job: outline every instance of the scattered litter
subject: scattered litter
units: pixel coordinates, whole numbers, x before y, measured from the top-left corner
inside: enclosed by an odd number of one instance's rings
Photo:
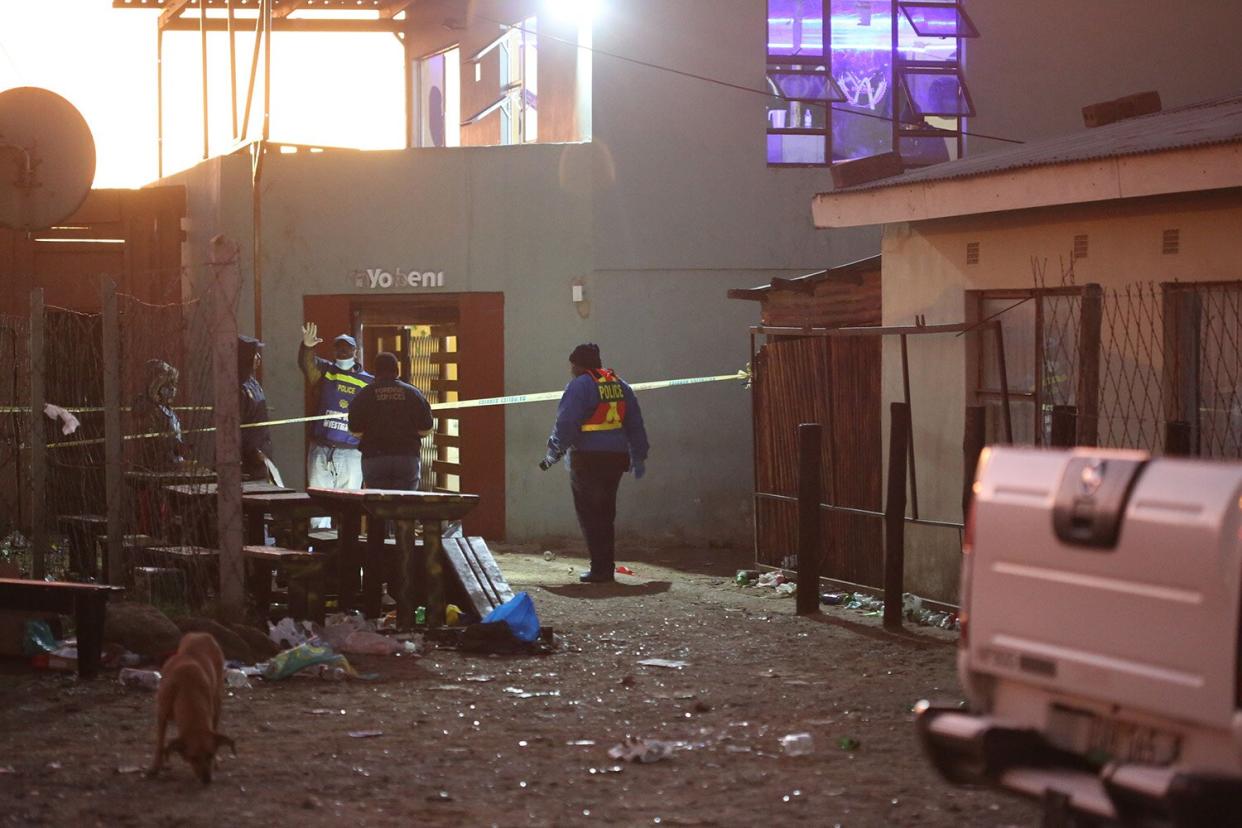
[[[655,762],[670,758],[678,747],[680,743],[650,739],[638,739],[627,736],[624,742],[618,744],[609,749],[608,756],[613,759],[646,764]]]
[[[481,683],[493,681],[495,676],[479,674],[481,675],[468,675],[464,677],[465,681]]]
[[[253,685],[250,683],[248,675],[242,669],[230,668],[225,670],[225,682],[228,687],[239,689],[252,689]]]
[[[821,596],[821,604],[826,605],[839,605],[843,603],[850,597],[848,593],[838,592],[832,593],[823,593]]]
[[[10,765],[11,766],[6,766],[0,767],[0,775],[13,774],[17,773],[15,767]]]
[[[460,622],[463,614],[461,608],[454,604],[447,604],[445,611],[445,623],[449,626],[457,626]]]
[[[567,746],[593,746],[596,744],[595,740],[585,739],[581,740],[575,740],[567,742],[566,743]]]
[[[537,697],[559,697],[561,694],[560,690],[536,691],[527,691],[517,687],[506,687],[503,692],[516,696],[521,699],[527,699]]]
[[[658,658],[650,658],[638,661],[638,665],[676,669],[681,669],[688,666],[688,662],[681,660],[673,660]]]
[[[406,647],[404,643],[372,631],[356,630],[348,634],[345,638],[336,648],[339,652],[353,654],[379,655],[383,656],[406,652]]]
[[[634,570],[626,566],[622,565],[617,565],[615,569],[615,574],[620,574],[634,576],[635,574]]]
[[[735,576],[735,583],[739,586],[743,587],[748,586],[753,582],[758,580],[762,573],[757,570],[738,570]]]
[[[139,766],[121,766],[116,768],[116,773],[122,775],[128,775],[142,772],[143,768]]]
[[[300,624],[290,617],[286,617],[274,625],[269,624],[269,636],[273,642],[285,649],[293,648],[306,643],[316,636],[307,621]]]
[[[553,561],[556,557],[555,553],[549,550],[545,550],[543,553],[543,557],[545,561]]]
[[[600,775],[618,773],[623,772],[624,768],[619,765],[612,765],[612,766],[597,768],[593,767],[587,770],[590,775]]]
[[[758,579],[754,582],[756,587],[775,587],[787,582],[783,572],[777,571],[770,571],[760,575]]]
[[[855,738],[846,736],[848,737],[841,737],[837,743],[839,748],[846,751],[855,751],[861,747],[861,742]]]
[[[339,679],[347,676],[358,677],[344,656],[338,654],[327,646],[317,646],[305,643],[282,652],[270,659],[263,674],[264,678],[270,680],[280,680],[315,666],[324,665],[330,669],[330,673],[326,675],[319,671],[319,677],[337,679],[338,675],[335,671],[340,670]]]
[[[158,688],[161,678],[160,672],[152,670],[146,670],[131,668],[124,668],[119,671],[118,680],[122,686],[154,690]]]
[[[426,796],[426,801],[433,802],[450,802],[454,801],[452,796],[446,791],[439,791],[438,793]]]
[[[425,690],[439,692],[458,692],[466,689],[463,685],[457,684],[440,684],[427,687]]]
[[[58,644],[47,622],[43,620],[26,620],[25,625],[25,632],[22,644],[23,655],[30,656],[54,653],[58,648]]]
[[[810,733],[803,732],[786,735],[780,738],[780,744],[785,754],[789,756],[802,756],[811,754],[814,750],[813,738]]]
[[[371,738],[378,737],[383,735],[383,731],[377,730],[362,730],[360,731],[351,731],[347,734],[352,738]]]
[[[786,581],[776,586],[775,591],[778,596],[785,597],[793,595],[796,591],[797,585],[793,582]]]
[[[48,763],[45,767],[49,770],[53,770],[53,771],[62,769],[62,763],[57,761],[53,761]]]
[[[795,789],[782,797],[782,801],[786,803],[797,801],[801,801],[802,792],[798,789]]]
[[[333,715],[339,713],[344,716],[347,712],[343,709],[339,710],[322,708],[308,709],[306,712],[312,715]]]
[[[506,602],[492,610],[481,622],[486,625],[505,621],[514,637],[523,642],[535,642],[540,636],[540,625],[533,601],[527,592],[519,592]]]

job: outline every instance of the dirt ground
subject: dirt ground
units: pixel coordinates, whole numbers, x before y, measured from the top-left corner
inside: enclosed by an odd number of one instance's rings
[[[538,547],[492,546],[512,586],[530,591],[545,626],[555,626],[562,648],[543,657],[490,657],[440,650],[421,658],[350,657],[361,671],[381,674],[377,681],[340,683],[298,678],[229,692],[220,729],[237,740],[238,757],[224,754],[212,785],[203,787],[179,758],[156,780],[141,774],[153,753],[153,693],[119,687],[112,672],[90,682],[8,666],[0,677],[0,825],[570,825],[598,823],[629,825],[1030,825],[1038,822],[1035,806],[994,792],[951,788],[934,774],[916,746],[910,707],[919,698],[958,699],[951,635],[921,629],[917,638],[894,640],[858,612],[828,607],[816,620],[795,617],[793,601],[734,587],[730,576],[749,559],[747,551],[682,547],[619,550],[618,558],[637,572],[615,586],[582,586],[575,581],[585,562],[580,548],[559,549],[549,562]],[[669,759],[646,765],[617,763],[607,750],[628,735],[685,742]],[[812,733],[814,751],[806,756],[784,756],[779,738],[799,731]],[[653,657],[686,661],[683,669],[640,666],[637,661]],[[842,738],[859,742],[853,751],[841,748]]]

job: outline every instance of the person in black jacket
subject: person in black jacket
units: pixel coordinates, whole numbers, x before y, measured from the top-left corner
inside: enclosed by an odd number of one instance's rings
[[[238,339],[239,400],[240,421],[241,425],[269,421],[269,415],[264,390],[255,375],[261,363],[262,342],[252,337],[241,335]],[[281,485],[280,475],[272,461],[272,444],[268,426],[241,429],[241,458],[243,479],[265,481]]]
[[[359,391],[349,408],[349,430],[360,437],[364,485],[368,488],[418,490],[421,475],[421,441],[434,427],[430,404],[417,388],[399,380],[399,365],[394,353],[384,352],[375,357],[375,382]]]

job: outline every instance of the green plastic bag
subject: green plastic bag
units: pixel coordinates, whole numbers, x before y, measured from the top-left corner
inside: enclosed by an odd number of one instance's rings
[[[58,644],[47,622],[42,620],[27,620],[25,627],[25,634],[23,640],[23,651],[26,656],[31,656],[54,653],[58,648]]]
[[[314,645],[306,643],[281,652],[269,660],[263,674],[265,680],[281,680],[309,667],[320,664],[342,667],[350,677],[358,678],[357,674],[344,656],[336,653],[331,647]]]

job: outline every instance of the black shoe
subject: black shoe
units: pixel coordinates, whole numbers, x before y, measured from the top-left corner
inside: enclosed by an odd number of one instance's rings
[[[588,571],[578,576],[581,583],[615,583],[614,575],[610,572],[606,572],[596,573],[592,571]]]

